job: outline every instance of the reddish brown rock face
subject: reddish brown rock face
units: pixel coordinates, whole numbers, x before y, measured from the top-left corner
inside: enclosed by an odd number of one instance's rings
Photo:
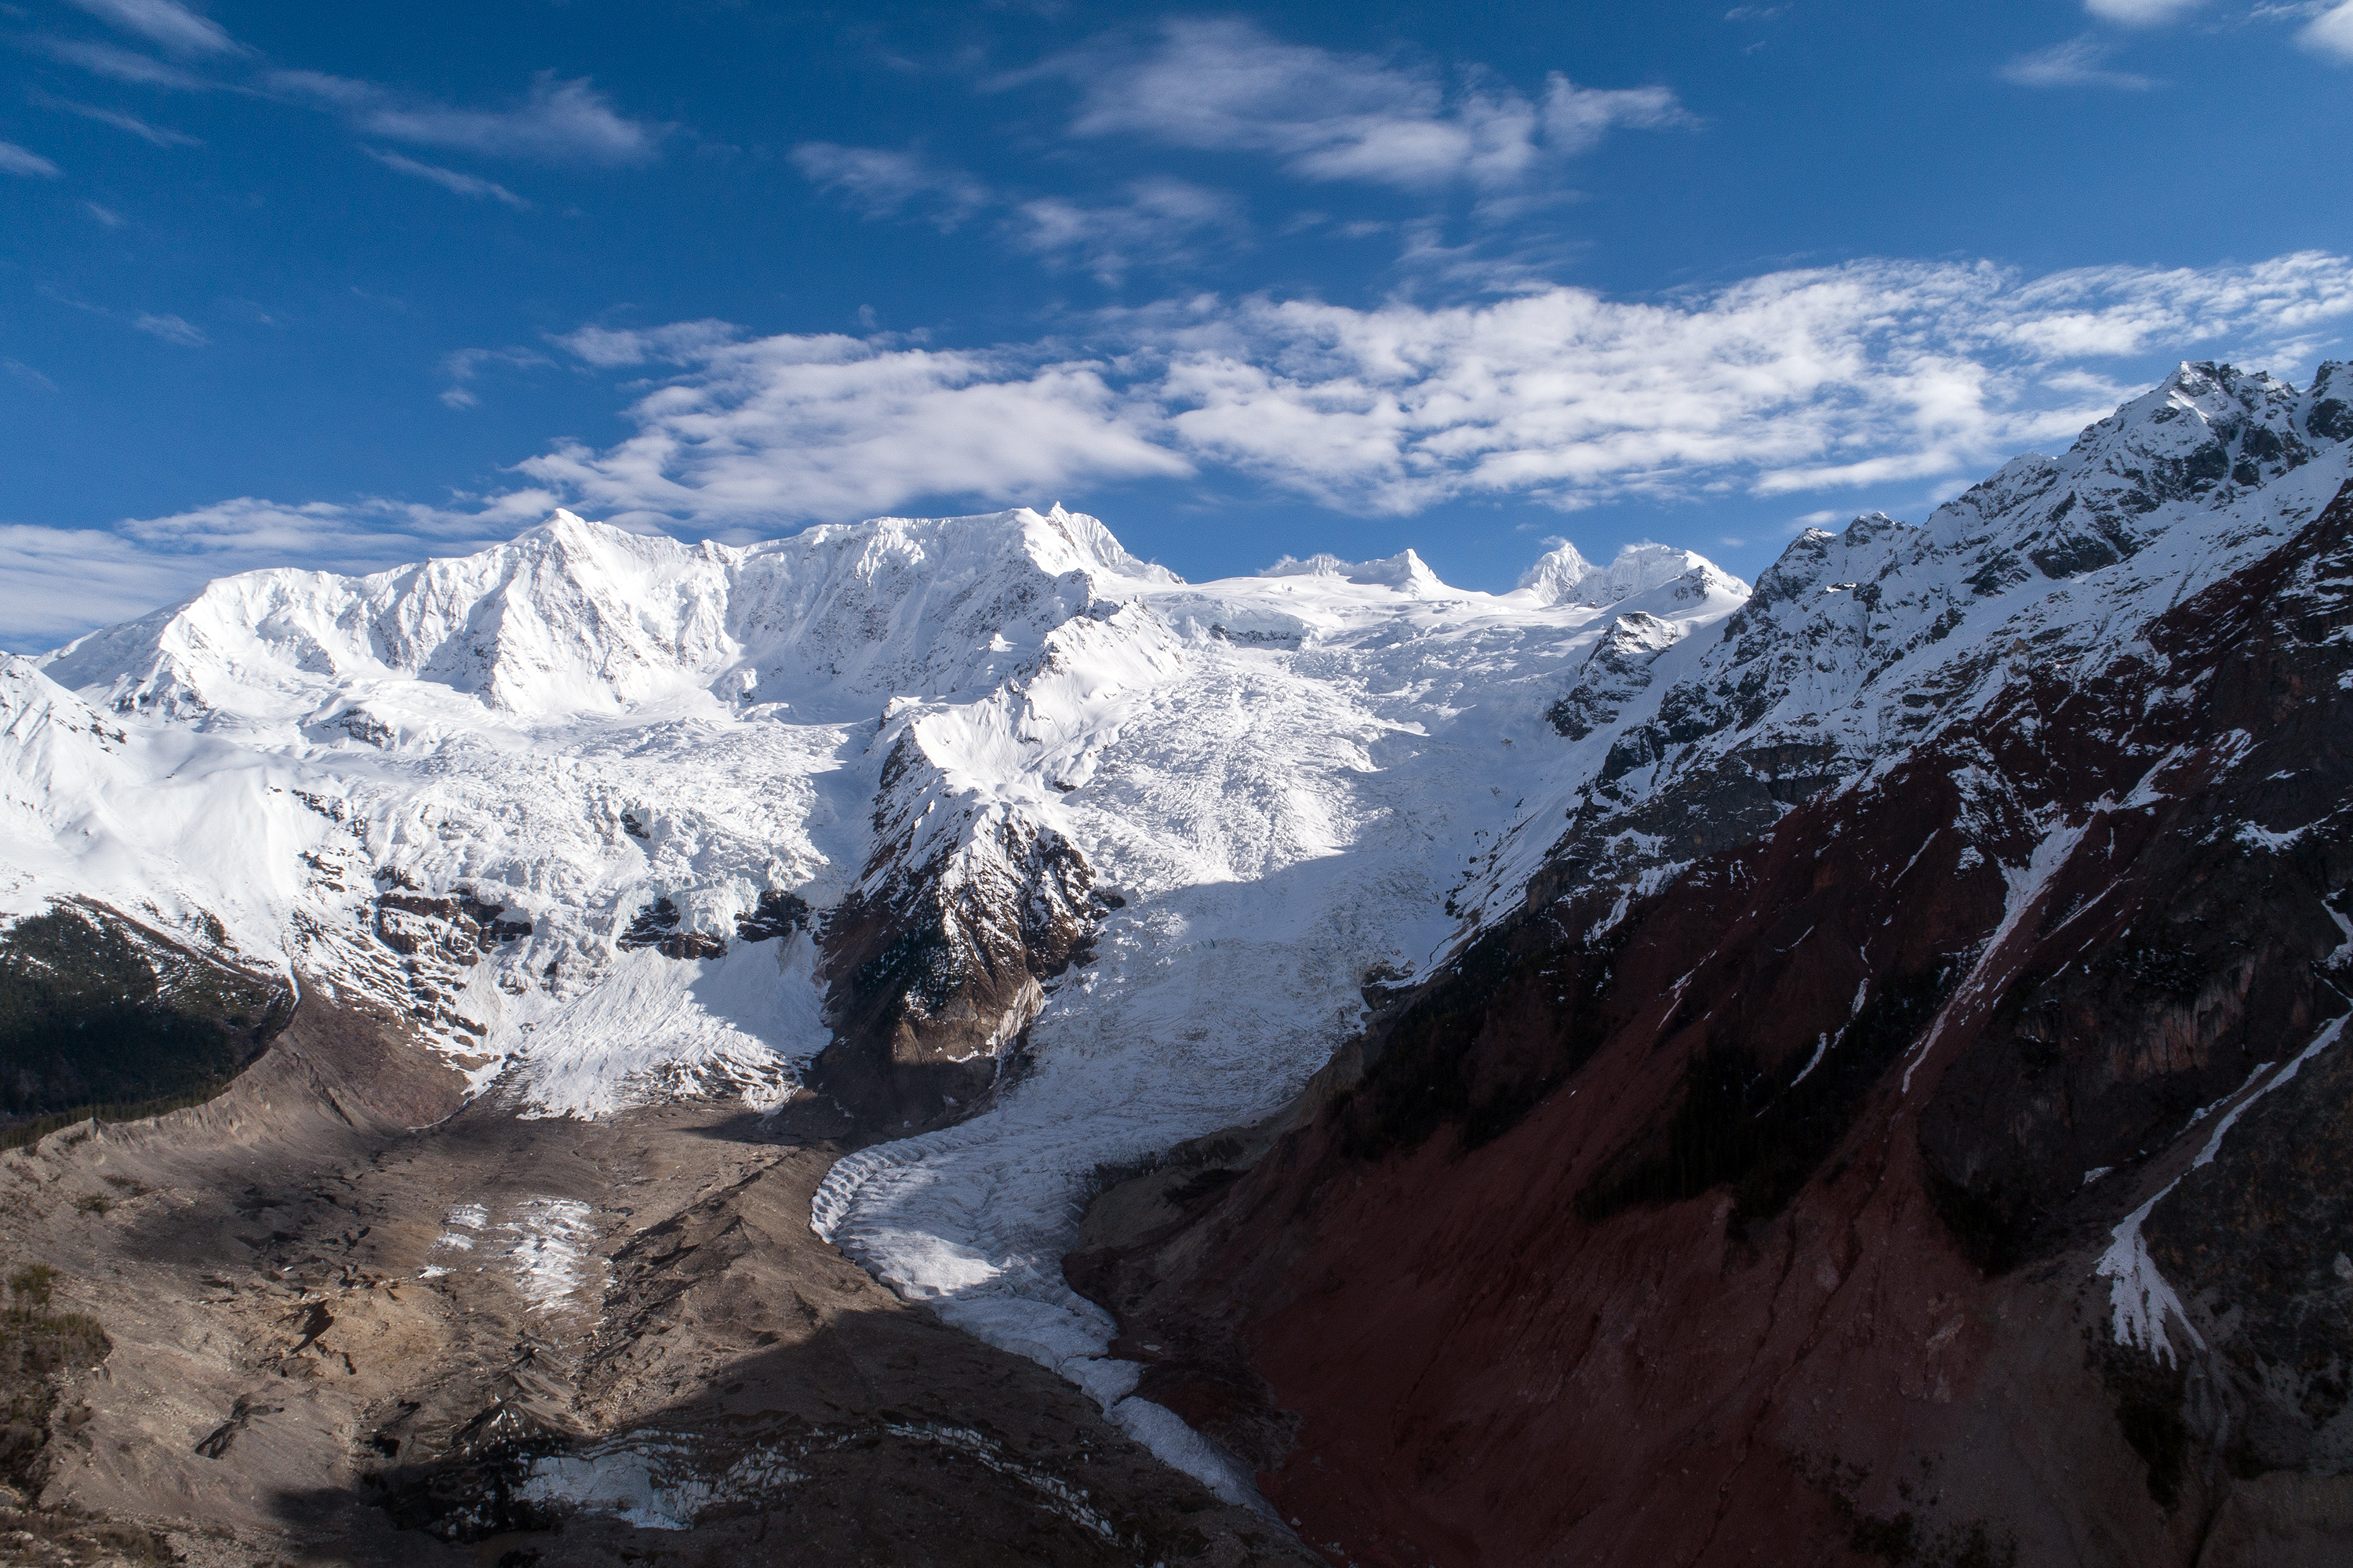
[[[1196,1176],[1176,1224],[1070,1259],[1071,1280],[1122,1315],[1122,1351],[1151,1364],[1143,1388],[1258,1463],[1266,1495],[1335,1561],[1365,1563],[2327,1562],[2353,1499],[2353,1417],[2343,1416],[2353,1355],[2353,1120],[2343,1113],[2350,1061],[2327,1050],[2353,980],[2353,500],[2344,496],[2283,548],[2126,636],[2096,678],[2063,683],[2021,647],[1992,672],[1994,700],[1872,777],[1813,795],[1761,838],[1708,858],[1605,931],[1609,891],[1533,907],[1419,991],[1315,1086],[1295,1128],[1240,1177]],[[2099,1264],[2129,1231],[2181,1305],[2135,1318]]]

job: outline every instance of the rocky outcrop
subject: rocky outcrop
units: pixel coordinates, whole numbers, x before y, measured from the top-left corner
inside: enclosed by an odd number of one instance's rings
[[[871,817],[871,852],[855,889],[824,918],[820,938],[833,1040],[818,1060],[813,1083],[881,1135],[967,1118],[1020,1074],[1025,1031],[1046,1002],[1046,986],[1072,965],[1090,962],[1099,921],[1122,900],[1094,888],[1095,874],[1079,847],[1047,820],[1046,800],[1081,787],[1066,775],[1089,775],[1103,741],[1089,736],[1088,710],[1124,680],[1174,666],[1182,659],[1166,623],[1144,607],[1098,601],[1046,634],[1037,656],[972,703],[893,701],[878,724],[874,747],[885,753]],[[990,776],[1010,758],[1019,764],[1013,779]]]
[[[1163,1173],[1152,1223],[1071,1256],[1069,1277],[1121,1315],[1119,1351],[1147,1364],[1143,1388],[1253,1460],[1279,1509],[1354,1563],[1885,1562],[2316,1563],[2342,1547],[2352,1264],[2343,1258],[2345,1058],[2336,1050],[2353,1002],[2353,493],[2211,586],[2141,620],[1989,652],[1929,732],[1860,777],[1795,792],[1751,842],[1713,850],[1647,897],[1563,878],[1422,987],[1324,1077],[1255,1164]],[[2232,483],[2188,466],[2167,483]]]
[[[858,892],[826,917],[824,942],[833,1039],[816,1062],[815,1085],[879,1130],[963,1118],[980,1107],[1011,1066],[1017,1071],[1021,1034],[1045,1002],[1044,983],[1086,956],[1096,923],[1110,906],[1093,891],[1092,869],[1073,844],[1015,809],[959,800],[909,726],[886,761],[875,822],[878,851]],[[944,827],[931,820],[944,810],[956,819]]]

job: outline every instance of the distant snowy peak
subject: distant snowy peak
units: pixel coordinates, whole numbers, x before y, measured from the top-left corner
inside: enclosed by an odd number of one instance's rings
[[[1607,568],[1588,562],[1573,546],[1564,542],[1544,556],[1522,576],[1517,588],[1532,593],[1539,604],[1607,607],[1692,573],[1702,574],[1706,586],[1738,595],[1747,592],[1747,586],[1697,553],[1651,542],[1623,546]]]
[[[638,535],[558,511],[547,523],[482,552],[359,577],[280,568],[217,579],[187,602],[81,639],[47,660],[49,675],[122,713],[286,724],[371,682],[427,683],[504,714],[533,718],[616,711],[648,701],[707,693],[724,701],[801,701],[830,691],[864,707],[877,693],[944,691],[991,678],[999,655],[1034,649],[1049,630],[1126,585],[1176,583],[1174,574],[1132,556],[1098,520],[1055,507],[959,518],[881,518],[741,547]]]
[[[1440,598],[1452,592],[1410,547],[1394,556],[1363,562],[1347,562],[1329,553],[1319,553],[1301,560],[1287,555],[1260,572],[1261,577],[1312,577],[1333,578],[1364,586],[1389,587],[1414,598]]]
[[[997,515],[1023,530],[1032,558],[1045,565],[1048,547],[1041,541],[1048,538],[1060,540],[1076,557],[1076,564],[1112,575],[1163,585],[1180,585],[1184,579],[1166,567],[1142,560],[1129,553],[1103,523],[1089,514],[1068,512],[1058,502],[1043,514],[1023,507]]]

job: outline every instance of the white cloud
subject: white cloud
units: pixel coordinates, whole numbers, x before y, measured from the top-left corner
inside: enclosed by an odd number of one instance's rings
[[[705,358],[721,347],[739,341],[744,334],[731,323],[707,319],[639,330],[586,326],[551,340],[589,365],[601,368],[615,368],[653,363],[683,365]]]
[[[1245,19],[1169,21],[1152,48],[1139,52],[1107,44],[1079,50],[1008,82],[1050,74],[1080,82],[1085,91],[1071,129],[1083,137],[1138,136],[1181,147],[1268,154],[1299,176],[1426,188],[1461,180],[1492,189],[1519,182],[1554,157],[1587,150],[1610,127],[1660,128],[1694,123],[1669,89],[1591,90],[1553,72],[1541,102],[1473,77],[1454,93],[1432,72],[1394,66],[1371,58],[1279,42]]]
[[[218,24],[172,0],[71,0],[79,8],[144,38],[172,53],[185,56],[217,55],[241,52],[240,48]]]
[[[95,42],[50,38],[40,41],[40,46],[52,55],[92,73],[132,84],[184,90],[203,90],[214,84],[186,70],[135,52]]]
[[[532,203],[499,184],[460,172],[414,160],[396,153],[371,148],[361,149],[366,155],[393,170],[428,181],[457,194],[479,199],[492,199],[519,210],[530,210]]]
[[[0,172],[29,177],[58,178],[62,171],[52,161],[12,143],[0,142]]]
[[[893,217],[912,203],[928,207],[930,220],[944,232],[950,231],[990,202],[990,193],[983,183],[965,173],[934,165],[914,152],[845,146],[828,143],[805,143],[789,154],[797,169],[813,183],[842,196],[866,217]]]
[[[159,146],[199,146],[204,144],[199,139],[174,130],[155,126],[134,115],[119,111],[53,98],[46,94],[36,93],[31,96],[36,102],[120,129]]]
[[[121,215],[94,201],[86,201],[82,204],[85,210],[104,227],[111,228],[122,227],[126,221]]]
[[[2202,4],[2204,0],[2084,0],[2084,9],[2098,19],[2133,26],[2161,26],[2184,16]]]
[[[2105,63],[2113,52],[2112,46],[2089,35],[2011,58],[1997,73],[2011,84],[2032,88],[2101,87],[2144,91],[2156,85],[2152,79],[2134,73],[2109,69]]]
[[[893,217],[913,208],[943,232],[951,232],[987,207],[1008,203],[1004,232],[1011,243],[1043,259],[1050,267],[1078,267],[1110,285],[1142,265],[1166,267],[1196,260],[1195,240],[1208,231],[1237,236],[1247,227],[1240,205],[1232,196],[1177,178],[1155,177],[1131,181],[1116,200],[1090,203],[1057,196],[1021,200],[1003,196],[966,173],[931,163],[919,153],[812,143],[795,147],[790,157],[807,179],[838,195],[868,218]]]
[[[131,323],[135,329],[176,345],[189,347],[203,346],[209,343],[208,336],[198,327],[175,314],[142,313],[134,318]]]
[[[544,495],[522,491],[486,506],[460,510],[370,497],[353,502],[288,504],[254,497],[240,497],[160,517],[124,520],[116,525],[115,534],[157,550],[202,557],[206,575],[244,568],[247,563],[276,561],[308,551],[340,560],[346,570],[404,564],[426,550],[441,551],[453,543],[470,547],[506,535],[517,523],[538,521],[549,507]]]
[[[1058,487],[1113,479],[1187,475],[1190,461],[1154,440],[1158,420],[1148,406],[1113,389],[1101,363],[1057,357],[1039,348],[944,352],[837,335],[788,335],[712,344],[695,356],[691,369],[645,396],[628,412],[638,433],[603,451],[569,442],[518,466],[545,488],[626,521],[690,518],[698,525],[774,528],[789,522],[870,514],[933,497],[1005,503]],[[609,356],[618,346],[603,336],[591,344]]]
[[[1662,302],[1628,302],[1556,285],[1499,302],[1435,310],[1398,301],[1367,310],[1299,301],[1200,299],[1105,315],[1092,354],[1051,342],[960,352],[825,335],[742,339],[708,321],[645,334],[587,328],[563,342],[594,365],[618,366],[666,360],[681,370],[628,411],[638,435],[605,451],[568,443],[521,470],[586,507],[716,525],[849,516],[934,496],[1001,500],[1121,478],[1177,476],[1215,465],[1342,510],[1404,514],[1455,498],[1515,496],[1566,508],[1629,496],[1687,499],[1732,489],[1763,496],[1939,477],[1988,467],[2030,445],[2067,439],[2127,392],[2094,367],[2122,358],[2216,348],[2287,365],[2353,319],[2353,259],[2305,252],[2253,266],[2197,270],[2093,269],[2028,279],[1992,266],[1876,261],[1778,273]]]
[[[1158,178],[1132,182],[1119,203],[1088,206],[1054,196],[1025,202],[1018,208],[1013,231],[1015,242],[1054,264],[1077,265],[1106,283],[1115,283],[1139,265],[1164,267],[1193,261],[1197,237],[1211,233],[1238,236],[1245,226],[1239,204],[1231,196],[1176,179]]]
[[[2309,51],[2341,63],[2353,63],[2353,0],[2344,0],[2317,14],[2298,33],[2298,42]]]
[[[322,503],[292,505],[246,496],[163,517],[126,520],[107,530],[0,524],[0,642],[25,649],[52,646],[90,628],[135,617],[182,599],[222,574],[296,562],[363,571],[399,565],[432,554],[457,553],[483,546],[544,515],[546,496],[520,491],[493,506],[459,511],[368,498],[347,504]]]
[[[159,556],[134,541],[100,530],[57,529],[26,524],[0,524],[0,641],[24,652],[59,642],[98,625],[127,620],[185,598],[213,574],[201,563]]]
[[[539,73],[521,104],[503,110],[465,109],[405,98],[375,83],[300,70],[272,72],[269,85],[288,96],[343,112],[361,132],[387,140],[547,162],[624,165],[653,162],[668,127],[623,117],[587,79],[560,80],[551,72]]]

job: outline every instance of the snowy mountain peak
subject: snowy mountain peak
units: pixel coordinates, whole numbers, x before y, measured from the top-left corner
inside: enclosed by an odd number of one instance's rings
[[[1174,574],[1132,556],[1097,519],[1055,506],[960,518],[878,518],[742,547],[637,534],[562,511],[501,546],[362,577],[276,568],[219,579],[185,603],[79,640],[46,661],[54,678],[126,714],[282,726],[351,695],[355,683],[425,683],[497,712],[530,718],[616,711],[654,700],[798,701],[831,687],[864,708],[874,693],[947,691],[979,678],[1017,645],[1032,649],[1050,629],[1121,585],[1176,583]]]
[[[1260,572],[1261,577],[1313,577],[1334,578],[1361,585],[1388,587],[1414,598],[1443,597],[1453,592],[1409,547],[1395,556],[1362,562],[1347,562],[1330,553],[1319,553],[1302,560],[1287,555]]]
[[[1517,586],[1520,590],[1532,592],[1540,605],[1582,605],[1599,608],[1617,603],[1694,572],[1707,574],[1711,585],[1736,594],[1746,594],[1747,587],[1695,552],[1648,542],[1622,546],[1607,568],[1590,563],[1565,541],[1549,551],[1523,575]]]
[[[1168,568],[1141,560],[1129,553],[1103,523],[1090,514],[1068,512],[1058,501],[1043,514],[1024,506],[1004,515],[1019,520],[1025,530],[1033,526],[1061,541],[1079,557],[1080,563],[1111,574],[1164,585],[1180,584],[1183,579]]]

